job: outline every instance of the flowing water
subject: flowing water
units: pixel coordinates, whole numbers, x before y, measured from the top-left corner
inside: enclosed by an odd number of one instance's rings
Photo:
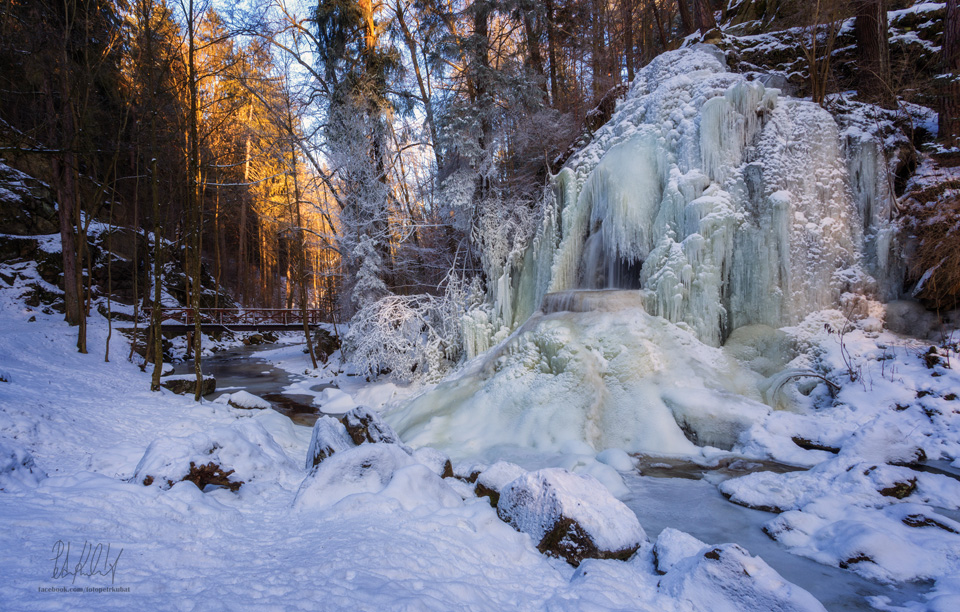
[[[922,594],[929,589],[929,585],[904,584],[884,585],[869,581],[851,571],[829,566],[792,554],[763,533],[762,525],[777,515],[736,505],[724,499],[715,485],[705,480],[693,480],[687,477],[661,477],[626,475],[624,479],[631,493],[624,501],[636,514],[649,537],[654,540],[665,527],[672,527],[688,533],[709,544],[734,542],[761,558],[785,578],[810,592],[831,612],[873,610],[866,598],[872,596],[886,596],[895,604],[923,600]]]
[[[242,390],[258,396],[270,402],[276,411],[287,416],[300,425],[312,426],[320,414],[315,406],[311,395],[286,393],[282,390],[294,381],[290,374],[274,366],[269,362],[256,356],[257,351],[263,351],[264,347],[245,347],[232,348],[202,359],[202,369],[205,375],[215,376],[217,383],[216,392],[204,397],[209,400],[215,399],[220,396]],[[194,361],[187,361],[175,366],[174,374],[192,374],[194,370]],[[315,390],[320,391],[327,386],[333,385],[317,385]]]

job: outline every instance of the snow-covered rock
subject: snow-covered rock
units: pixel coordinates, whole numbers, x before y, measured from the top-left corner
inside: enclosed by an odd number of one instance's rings
[[[373,410],[364,406],[359,406],[344,414],[341,420],[354,443],[358,445],[366,443],[380,443],[395,444],[400,440],[395,431]]]
[[[234,408],[243,409],[267,409],[272,408],[270,402],[246,391],[241,390],[227,396],[227,403]]]
[[[180,437],[169,436],[156,439],[146,449],[134,472],[133,481],[147,485],[158,485],[165,489],[187,477],[192,473],[211,465],[208,471],[218,470],[223,479],[233,483],[247,483],[259,481],[289,481],[299,471],[262,424],[254,420],[244,419],[229,426],[221,427]]]
[[[653,553],[657,571],[663,575],[671,570],[679,561],[696,555],[709,545],[691,535],[673,528],[667,527],[661,531],[653,547]]]
[[[492,506],[496,507],[499,501],[501,489],[524,474],[528,471],[515,464],[504,461],[499,461],[483,470],[476,479],[475,488],[477,496],[487,496]]]
[[[324,414],[342,415],[352,410],[357,407],[357,403],[352,396],[337,388],[330,387],[321,391],[314,399],[314,403]]]
[[[646,540],[646,536],[635,515],[628,507],[612,496],[606,488],[592,477],[575,474],[560,468],[548,468],[522,475],[502,489],[497,508],[498,516],[518,530],[528,534],[541,552],[562,558],[576,567],[584,558],[606,558],[627,559]]]
[[[308,448],[305,468],[311,469],[335,453],[350,448],[354,446],[343,424],[337,419],[327,416],[322,416],[315,422],[312,432],[310,443]]]
[[[385,495],[399,501],[402,507],[408,509],[421,505],[440,507],[452,507],[462,503],[462,498],[428,467],[421,464],[396,444],[382,443],[378,444],[364,444],[338,452],[326,459],[302,482],[294,502],[295,508],[305,511],[326,509],[351,496],[364,493]]]
[[[412,455],[415,460],[431,469],[431,471],[443,478],[446,478],[454,476],[453,468],[450,459],[443,453],[430,447],[422,447],[415,450]]]
[[[748,552],[736,544],[723,544],[677,562],[660,581],[660,591],[674,598],[692,604],[692,609],[717,612],[825,612],[825,608],[809,593],[784,579],[760,558],[750,556]]]

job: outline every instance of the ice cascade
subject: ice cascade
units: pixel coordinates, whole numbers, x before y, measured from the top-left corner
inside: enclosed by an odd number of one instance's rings
[[[572,158],[551,182],[545,202],[546,211],[537,236],[524,253],[515,253],[494,283],[492,309],[468,319],[467,354],[474,355],[498,343],[540,308],[547,293],[583,288],[640,290],[648,312],[688,326],[702,342],[718,347],[737,327],[756,323],[776,327],[794,324],[811,312],[837,305],[844,293],[871,293],[889,299],[899,286],[890,262],[897,258],[890,216],[890,193],[864,195],[860,175],[884,175],[874,147],[858,147],[845,157],[837,124],[829,113],[812,102],[784,97],[748,76],[727,72],[723,55],[713,47],[701,45],[661,55],[640,73],[611,121],[596,133],[591,144]],[[885,201],[865,206],[864,200],[880,198]],[[848,170],[857,169],[854,182]]]
[[[686,454],[702,446],[730,448],[778,402],[768,396],[780,369],[792,358],[781,327],[796,324],[813,312],[837,307],[853,294],[887,299],[897,293],[898,247],[892,237],[892,195],[875,179],[885,173],[875,145],[843,138],[833,116],[812,102],[788,98],[745,75],[727,72],[723,55],[713,46],[700,45],[661,55],[640,72],[611,120],[553,177],[545,192],[541,227],[525,250],[512,253],[503,269],[488,271],[490,294],[486,306],[469,311],[463,324],[466,353],[473,358],[456,377],[396,409],[390,417],[405,442],[438,446],[455,456],[513,447],[565,452],[572,448],[621,448],[631,451]],[[764,351],[776,349],[762,369],[740,356]]]

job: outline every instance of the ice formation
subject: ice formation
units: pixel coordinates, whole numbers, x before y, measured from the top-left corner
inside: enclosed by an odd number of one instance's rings
[[[399,409],[392,417],[405,441],[443,446],[454,456],[501,444],[561,451],[566,443],[585,442],[597,451],[608,448],[667,453],[691,453],[699,446],[734,448],[743,432],[770,410],[762,402],[784,407],[767,392],[783,388],[773,379],[793,357],[791,343],[776,329],[797,324],[814,312],[838,307],[851,293],[885,300],[896,297],[899,255],[891,227],[893,202],[880,145],[864,130],[849,126],[843,133],[829,112],[809,101],[787,98],[746,75],[727,72],[723,55],[714,46],[700,45],[660,55],[639,74],[611,120],[553,177],[544,195],[542,224],[526,250],[513,252],[502,269],[488,270],[491,288],[488,303],[467,313],[463,328],[467,356],[479,356],[461,375]]]
[[[831,114],[811,102],[787,98],[744,75],[726,72],[724,57],[712,46],[701,45],[661,55],[640,73],[612,120],[594,135],[593,143],[573,157],[552,181],[546,196],[544,217],[537,235],[524,253],[514,253],[503,270],[495,270],[491,309],[468,317],[467,352],[476,355],[504,338],[542,305],[545,294],[576,289],[638,289],[649,312],[689,326],[701,341],[717,347],[737,327],[757,323],[777,327],[798,323],[807,313],[835,306],[844,292],[874,292],[885,300],[895,297],[896,246],[891,223],[892,201],[881,148],[867,133],[853,129],[842,134]]]

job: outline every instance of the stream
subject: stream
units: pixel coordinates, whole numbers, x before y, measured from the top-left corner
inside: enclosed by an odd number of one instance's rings
[[[222,395],[244,390],[270,402],[276,411],[288,417],[297,424],[311,427],[320,415],[318,410],[312,405],[313,397],[305,394],[286,393],[282,391],[294,381],[289,373],[274,366],[269,362],[256,356],[256,353],[276,347],[272,345],[234,347],[202,359],[202,370],[205,375],[213,375],[216,379],[217,387],[215,392],[204,397],[204,400],[212,400]],[[194,362],[190,360],[175,365],[174,374],[194,374]],[[333,384],[321,384],[314,388],[318,391]]]
[[[754,555],[758,555],[785,578],[810,592],[831,612],[874,610],[865,599],[870,596],[886,596],[892,605],[923,600],[923,593],[929,590],[929,585],[904,584],[886,585],[869,581],[850,571],[826,565],[792,554],[762,532],[762,525],[772,518],[773,514],[740,506],[727,501],[719,492],[716,483],[732,475],[723,470],[706,470],[683,461],[655,460],[646,464],[641,456],[639,470],[632,474],[621,474],[631,494],[623,500],[634,512],[652,541],[665,527],[672,527],[686,532],[709,544],[736,542]],[[295,380],[290,374],[257,357],[256,353],[272,347],[257,346],[230,349],[204,359],[203,372],[217,378],[217,392],[205,397],[212,400],[223,394],[244,390],[270,401],[276,410],[300,425],[312,426],[320,414],[312,404],[313,396],[282,392]],[[193,361],[177,364],[174,372],[181,374],[193,373]],[[764,469],[783,470],[789,467],[760,462]],[[930,471],[957,470],[936,464]],[[325,383],[313,388],[318,391],[333,384]]]
[[[923,599],[922,594],[929,589],[911,583],[890,585],[874,583],[853,572],[824,564],[792,554],[762,532],[762,525],[773,518],[774,514],[740,506],[727,501],[720,493],[716,485],[706,480],[695,480],[684,476],[676,477],[623,475],[630,494],[624,501],[638,517],[652,541],[667,526],[684,531],[709,544],[735,542],[748,550],[751,555],[759,556],[785,578],[810,592],[831,612],[874,610],[865,598],[869,596],[887,596],[894,605]]]

